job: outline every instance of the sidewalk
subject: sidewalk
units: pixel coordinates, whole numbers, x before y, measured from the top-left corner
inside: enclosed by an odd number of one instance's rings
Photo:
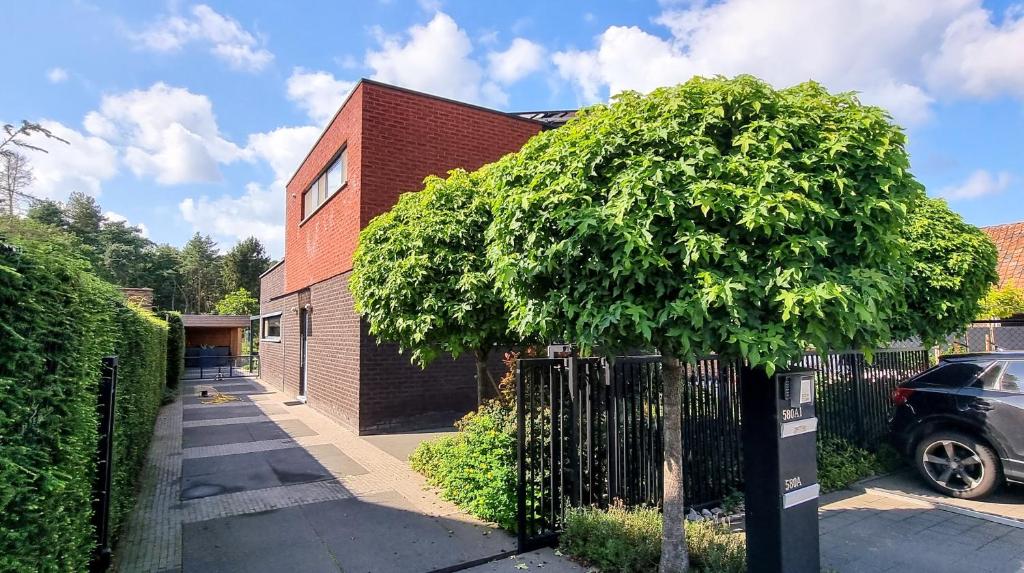
[[[447,570],[514,551],[516,541],[504,531],[486,525],[437,497],[403,459],[419,436],[403,438],[361,438],[280,392],[269,391],[248,377],[217,381],[196,381],[183,385],[182,398],[161,410],[137,506],[125,527],[115,558],[119,571],[247,572],[430,572]],[[488,564],[471,571],[505,571],[538,565],[546,571],[566,572],[583,570],[551,552]],[[226,397],[213,403],[196,395],[199,387],[212,388]]]

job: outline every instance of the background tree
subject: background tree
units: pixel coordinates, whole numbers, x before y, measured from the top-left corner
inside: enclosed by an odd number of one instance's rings
[[[16,209],[16,205],[19,201],[28,200],[31,204],[32,197],[26,194],[24,190],[31,185],[34,179],[31,168],[26,157],[15,152],[0,155],[0,202],[0,206],[8,216],[14,216]]]
[[[992,287],[979,302],[979,310],[976,316],[980,319],[996,319],[1009,318],[1024,314],[1024,289],[1015,285],[1011,280],[999,287]]]
[[[215,313],[221,315],[253,315],[259,312],[259,300],[252,295],[246,288],[240,288],[236,290],[228,293],[215,304]]]
[[[33,203],[26,213],[27,218],[42,224],[51,226],[62,230],[66,230],[66,222],[62,205],[58,202],[46,199],[42,199]]]
[[[727,358],[743,358],[769,372],[788,365],[808,349],[872,349],[892,339],[890,324],[904,309],[904,243],[899,232],[923,190],[910,173],[904,135],[883,110],[861,105],[852,94],[833,95],[813,82],[778,91],[751,76],[732,79],[694,79],[680,86],[655,90],[648,96],[626,92],[611,104],[592,107],[564,127],[535,136],[522,150],[499,161],[488,179],[498,198],[488,232],[490,260],[513,327],[522,335],[574,342],[609,353],[622,348],[653,347],[661,352],[664,387],[664,517],[661,571],[683,571],[688,565],[684,531],[680,393],[685,363],[715,351]]]
[[[223,284],[226,291],[230,292],[244,289],[258,298],[260,286],[260,276],[269,266],[271,261],[260,241],[254,237],[248,237],[235,245],[223,258]]]
[[[67,140],[62,139],[40,124],[23,120],[22,125],[16,128],[11,123],[3,126],[4,134],[0,139],[0,156],[6,157],[17,152],[16,148],[27,149],[47,153],[49,152],[39,144],[32,144],[27,141],[34,135],[39,135],[44,138],[70,144]]]
[[[508,342],[506,313],[489,277],[483,237],[491,217],[488,205],[479,194],[478,176],[456,169],[445,179],[429,177],[422,192],[404,194],[390,211],[374,219],[361,233],[350,282],[357,309],[369,322],[371,333],[381,339],[398,343],[403,351],[410,351],[414,363],[424,366],[443,352],[455,356],[471,351],[476,358],[478,397],[480,402],[497,394],[496,386],[487,369],[488,356],[495,345]]]
[[[171,245],[161,244],[148,251],[148,265],[147,278],[143,285],[154,289],[154,305],[162,309],[176,310],[183,308],[184,304],[179,287],[182,281],[181,276],[181,253]]]
[[[210,237],[196,232],[182,249],[180,254],[181,264],[179,275],[181,280],[179,287],[183,301],[185,313],[208,313],[212,311],[215,303],[221,296],[222,289],[221,276],[221,257],[218,252],[215,241]]]
[[[996,272],[997,250],[989,237],[979,229],[964,222],[961,216],[950,210],[944,200],[923,198],[914,207],[902,233],[905,240],[908,270],[906,292],[907,311],[896,316],[893,328],[895,338],[921,337],[924,343],[930,345],[944,340],[948,334],[960,331],[981,312],[980,299],[999,278]]]
[[[101,266],[103,251],[101,232],[105,219],[100,206],[94,197],[79,192],[72,192],[64,207],[64,216],[67,230],[81,241],[90,251],[87,258],[97,267]]]

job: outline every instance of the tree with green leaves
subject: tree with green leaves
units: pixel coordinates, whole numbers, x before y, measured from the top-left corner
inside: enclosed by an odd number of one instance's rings
[[[979,307],[977,318],[985,320],[1009,318],[1024,314],[1024,289],[1009,281],[1003,285],[991,288],[979,302]]]
[[[223,282],[225,290],[229,292],[244,289],[258,297],[260,288],[260,276],[270,265],[270,259],[266,254],[264,247],[256,237],[248,237],[235,245],[223,258]]]
[[[28,210],[26,214],[27,218],[42,224],[51,226],[62,230],[66,230],[67,223],[64,216],[64,211],[62,206],[59,202],[47,199],[42,199],[35,202]]]
[[[950,334],[961,330],[981,312],[980,298],[999,280],[996,272],[997,250],[990,238],[981,230],[964,222],[961,216],[950,210],[944,200],[925,198],[920,200],[910,212],[910,219],[901,232],[905,240],[908,271],[905,297],[908,310],[897,316],[893,326],[895,338],[921,337],[925,344],[937,344]]]
[[[873,349],[893,339],[892,322],[904,311],[905,247],[900,231],[924,190],[910,173],[904,135],[882,109],[861,105],[853,94],[831,94],[813,81],[778,91],[753,77],[696,79],[646,95],[623,92],[611,104],[592,106],[562,128],[542,133],[492,167],[488,180],[497,199],[488,233],[488,255],[513,328],[522,336],[571,341],[608,353],[627,348],[656,348],[661,352],[664,387],[664,520],[661,571],[683,571],[688,565],[683,525],[681,404],[684,364],[711,353],[744,360],[770,373],[791,364],[808,349]]]
[[[179,275],[181,280],[179,288],[182,295],[185,313],[208,313],[212,311],[215,303],[221,296],[222,291],[221,274],[221,256],[217,249],[216,242],[209,236],[196,232],[180,251],[181,265]]]
[[[476,359],[478,396],[480,402],[497,394],[496,386],[487,369],[488,357],[495,345],[509,343],[506,313],[490,279],[483,238],[491,217],[488,204],[479,194],[479,177],[456,169],[445,179],[429,177],[423,191],[404,194],[390,211],[374,219],[361,233],[350,282],[357,310],[368,320],[371,334],[383,340],[397,342],[403,351],[409,351],[414,362],[423,367],[443,352],[455,356],[471,351]]]
[[[236,290],[228,293],[220,300],[215,305],[215,313],[221,315],[253,315],[259,313],[259,302],[246,288],[240,288]]]
[[[68,232],[77,237],[89,250],[87,257],[95,267],[100,267],[103,253],[101,232],[105,219],[99,204],[93,197],[80,192],[73,192],[64,206],[64,218]]]

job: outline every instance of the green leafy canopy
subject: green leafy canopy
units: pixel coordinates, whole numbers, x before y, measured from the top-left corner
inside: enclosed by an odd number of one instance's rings
[[[807,348],[872,348],[893,339],[892,319],[904,309],[901,228],[924,190],[910,173],[904,135],[882,109],[861,105],[853,94],[831,94],[813,81],[778,91],[753,77],[695,79],[678,86],[658,89],[646,96],[626,91],[609,104],[590,107],[565,126],[534,137],[522,150],[496,163],[486,180],[495,195],[494,220],[487,234],[497,284],[518,333],[613,349],[652,346],[685,360],[713,352],[746,358],[770,370],[787,364]]]
[[[950,334],[961,330],[981,312],[980,300],[998,279],[996,271],[997,248],[983,231],[966,223],[941,200],[926,198],[917,203],[902,233],[906,241],[907,273],[908,282],[906,292],[907,311],[897,316],[894,325],[894,331],[898,338],[921,337],[925,343],[936,343]]]
[[[485,350],[506,339],[507,327],[506,313],[490,278],[483,237],[490,220],[489,207],[479,194],[479,175],[455,169],[446,179],[435,177],[426,178],[424,191],[404,194],[390,211],[374,219],[361,233],[350,284],[357,310],[368,320],[372,334],[382,339],[399,343],[403,350],[411,351],[413,360],[421,365],[427,364],[442,351],[456,356],[467,351]]]

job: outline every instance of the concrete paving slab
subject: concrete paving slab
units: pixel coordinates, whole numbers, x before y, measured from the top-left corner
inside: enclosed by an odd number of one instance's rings
[[[398,434],[389,434],[369,436],[364,436],[363,439],[379,448],[386,453],[404,462],[408,461],[410,455],[422,442],[434,440],[455,433],[455,428],[441,428],[433,430]]]
[[[555,549],[549,548],[544,548],[539,550],[494,561],[463,570],[467,573],[520,573],[524,571],[535,571],[541,573],[583,573],[591,570],[557,553]]]
[[[268,421],[262,422],[183,428],[182,443],[184,448],[189,448],[261,441],[277,440],[316,435],[316,432],[298,420]]]
[[[264,412],[254,405],[249,404],[238,406],[183,409],[183,421],[211,420],[224,418],[243,417],[263,416]]]
[[[343,570],[382,573],[406,573],[427,572],[504,553],[515,548],[515,541],[503,531],[454,517],[430,517],[418,512],[399,494],[392,491],[361,498],[305,505],[302,509],[312,527],[337,558]]]
[[[184,524],[182,543],[182,570],[191,573],[227,573],[334,572],[341,571],[335,560],[309,523],[301,507],[295,507]]]
[[[1024,486],[1013,484],[1007,484],[993,495],[981,500],[966,500],[943,496],[927,486],[915,471],[908,470],[884,476],[862,483],[861,487],[876,489],[896,494],[903,494],[938,504],[952,506],[1014,520],[1024,523]]]
[[[197,395],[186,395],[181,398],[184,405],[194,405],[201,404],[214,407],[236,406],[243,403],[250,403],[251,399],[247,396],[243,394],[229,394],[232,400],[228,402],[218,403],[209,403],[215,396],[214,392],[208,397],[204,397]]]
[[[328,472],[336,476],[349,476],[362,475],[369,472],[363,467],[332,444],[321,444],[301,448],[306,454],[306,458],[311,459]],[[292,453],[292,449],[286,449],[266,452],[268,461],[275,471],[284,472],[291,471],[305,463],[304,460],[295,461],[296,454]]]

